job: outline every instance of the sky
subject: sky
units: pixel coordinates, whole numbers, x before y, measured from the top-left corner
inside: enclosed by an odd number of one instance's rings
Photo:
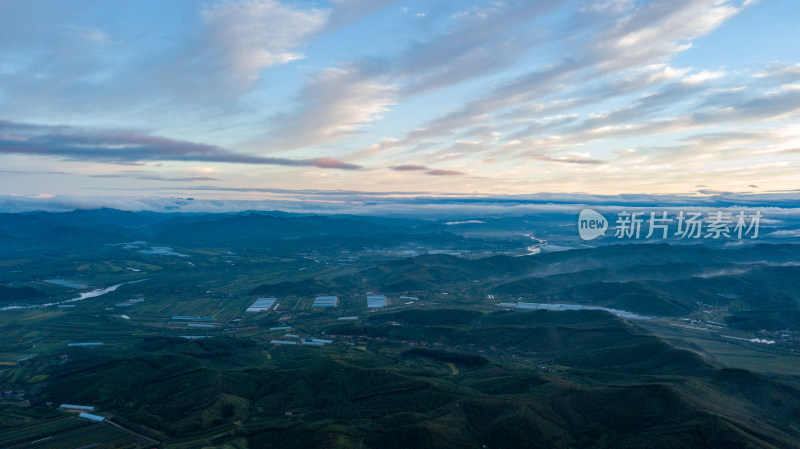
[[[87,204],[93,198],[105,198],[103,205],[135,204],[143,198],[177,198],[281,205],[306,202],[364,204],[383,198],[494,198],[647,195],[663,198],[753,197],[768,205],[771,198],[799,198],[800,177],[800,2],[793,0],[642,0],[398,1],[394,0],[94,1],[6,0],[0,3],[0,208],[19,210],[23,204]]]

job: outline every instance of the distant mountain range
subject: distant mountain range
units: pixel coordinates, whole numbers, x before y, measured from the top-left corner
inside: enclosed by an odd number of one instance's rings
[[[264,248],[279,253],[320,249],[360,249],[366,247],[394,247],[411,244],[436,246],[441,249],[494,251],[512,249],[521,250],[529,239],[520,235],[510,238],[506,236],[491,238],[486,236],[470,237],[450,232],[451,228],[444,224],[430,221],[373,217],[329,216],[272,212],[249,212],[225,214],[177,214],[120,211],[112,209],[97,209],[58,213],[38,212],[19,214],[0,214],[0,251],[12,251],[44,247],[53,248],[88,247],[100,244],[142,240],[163,245],[221,247],[233,249],[251,248]]]

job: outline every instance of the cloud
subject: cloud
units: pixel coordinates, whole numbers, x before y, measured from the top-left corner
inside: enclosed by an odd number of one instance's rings
[[[51,211],[67,211],[77,209],[111,208],[134,211],[207,212],[223,212],[257,210],[282,210],[300,212],[343,213],[365,215],[402,215],[426,217],[449,217],[471,219],[477,216],[515,216],[546,213],[559,213],[575,217],[582,208],[590,206],[600,211],[618,212],[620,207],[662,211],[731,209],[731,212],[760,210],[764,216],[762,223],[780,224],[784,221],[796,223],[800,220],[800,203],[795,193],[765,195],[739,194],[705,196],[628,194],[624,195],[606,195],[541,193],[525,195],[482,195],[478,196],[444,195],[421,191],[395,191],[379,192],[336,190],[301,190],[258,188],[242,188],[177,186],[169,190],[183,191],[194,200],[160,196],[122,197],[116,196],[82,196],[45,194],[30,196],[0,195],[0,212]],[[202,198],[212,192],[232,192],[265,193],[269,199],[234,199]],[[798,237],[798,229],[775,231],[773,237]],[[161,189],[139,188],[144,191]]]
[[[460,176],[465,174],[465,173],[458,171],[434,169],[436,170],[430,170],[426,172],[427,175],[436,176]]]
[[[264,68],[290,62],[304,57],[296,50],[309,38],[324,27],[329,12],[321,9],[298,9],[274,0],[250,0],[238,2],[225,2],[206,7],[201,13],[207,24],[207,39],[203,41],[206,47],[200,54],[203,64],[215,65],[221,62],[232,69],[233,82],[254,82]]]
[[[731,194],[734,192],[727,192],[710,189],[701,189],[696,192],[705,195],[720,195]]]
[[[641,95],[632,102],[611,110],[596,112],[582,119],[566,116],[534,121],[511,137],[517,140],[505,144],[505,154],[514,149],[520,157],[535,157],[541,160],[555,161],[568,159],[556,154],[567,149],[585,148],[591,143],[616,139],[635,138],[639,141],[655,136],[681,133],[673,139],[686,145],[667,145],[657,150],[664,156],[659,158],[663,162],[675,163],[685,156],[706,157],[701,163],[703,167],[708,167],[711,155],[716,160],[736,160],[779,150],[788,151],[799,136],[796,132],[776,127],[758,129],[761,124],[794,119],[800,112],[800,91],[776,89],[778,80],[765,81],[748,89],[724,88],[727,84],[743,82],[740,77],[711,84],[712,79],[722,80],[718,77],[702,75],[706,82],[688,83],[683,79],[665,85]],[[619,152],[618,160],[636,158],[641,162],[655,155],[644,146],[644,151]],[[733,123],[740,124],[735,130],[717,131],[715,127]],[[599,159],[585,162],[603,163]],[[617,170],[626,166],[616,163]],[[580,164],[582,159],[573,159]],[[535,151],[525,147],[535,147]]]
[[[752,268],[738,268],[736,269],[724,269],[714,270],[703,273],[696,274],[695,277],[704,278],[710,278],[728,276],[740,276],[748,273],[752,271]]]
[[[76,127],[38,125],[0,121],[0,154],[18,154],[53,157],[70,160],[79,160],[123,164],[136,164],[145,161],[194,161],[265,165],[304,166],[335,169],[357,170],[360,166],[327,157],[304,159],[295,159],[268,157],[250,154],[232,152],[216,146],[173,139],[128,131],[110,130],[88,130]]]
[[[298,97],[299,109],[296,113],[275,117],[272,136],[277,140],[271,145],[271,149],[291,149],[331,142],[352,136],[361,128],[380,118],[396,101],[396,89],[382,79],[381,70],[376,67],[363,66],[359,67],[349,65],[343,67],[326,69],[312,77]]]
[[[402,99],[429,91],[441,89],[501,70],[519,61],[520,55],[534,47],[534,42],[543,38],[524,27],[526,23],[554,9],[561,2],[549,0],[542,2],[514,1],[502,3],[498,2],[486,7],[472,7],[458,16],[460,22],[454,29],[425,41],[415,43],[398,58],[391,60],[375,58],[353,62],[322,70],[311,77],[296,101],[301,105],[298,112],[278,117],[274,135],[279,140],[275,148],[286,149],[332,142],[353,136],[357,131],[378,120],[395,104]],[[387,1],[339,0],[330,20],[339,22],[341,14],[356,18],[350,10],[356,5],[366,7],[365,14],[386,6]]]
[[[414,95],[459,84],[465,81],[500,71],[517,62],[526,53],[532,50],[546,37],[530,28],[530,23],[560,6],[563,2],[548,0],[535,2],[514,0],[505,2],[495,2],[488,5],[472,5],[455,14],[456,25],[446,33],[434,36],[430,40],[413,44],[394,65],[395,77],[408,78],[403,95]]]
[[[14,170],[0,170],[0,173],[4,174],[19,175],[29,175],[33,176],[38,175],[68,175],[73,174],[68,172],[60,171],[36,171]]]
[[[692,40],[707,34],[742,10],[731,1],[723,0],[685,0],[677,2],[670,0],[656,0],[641,5],[629,11],[628,15],[617,21],[613,27],[601,34],[594,44],[595,54],[602,59],[597,66],[602,70],[615,70],[621,68],[661,61],[690,48]]]
[[[531,158],[549,162],[554,162],[574,164],[585,164],[592,165],[601,164],[605,163],[605,161],[588,157],[575,157],[574,155],[560,156],[537,155],[533,154],[535,155],[530,155]]]
[[[465,175],[465,173],[458,171],[438,169],[433,169],[423,165],[406,164],[404,165],[391,166],[391,169],[397,171],[418,171],[423,172],[427,175],[434,176],[458,176]]]
[[[791,230],[781,230],[773,232],[767,235],[769,235],[775,237],[782,237],[787,238],[800,237],[800,229],[795,229]]]
[[[800,65],[795,61],[766,63],[758,49],[777,44],[774,32],[721,66],[701,56],[718,46],[727,55],[724,39],[706,39],[689,55],[695,42],[727,22],[733,31],[753,17],[730,20],[748,7],[745,0],[651,0],[434,2],[403,9],[396,0],[330,0],[323,2],[228,0],[170,3],[142,23],[139,2],[80,7],[9,1],[0,19],[0,117],[16,121],[0,123],[0,155],[6,168],[24,172],[34,155],[58,160],[39,170],[67,170],[61,159],[132,165],[152,162],[185,161],[213,166],[219,163],[350,169],[381,167],[349,177],[341,172],[317,179],[278,175],[273,182],[330,186],[377,182],[388,187],[409,178],[452,191],[526,192],[535,186],[551,191],[685,191],[695,195],[695,185],[704,184],[719,192],[793,187],[800,145],[796,123],[800,113]],[[215,180],[213,172],[158,173],[100,176],[191,183]],[[217,176],[234,187],[259,180],[257,168],[236,167],[243,176]],[[82,192],[75,179],[60,179],[67,188]]]
[[[677,77],[682,71],[661,69],[671,57],[690,48],[690,41],[708,33],[740,11],[735,2],[723,0],[685,0],[678,2],[666,0],[658,0],[639,5],[629,2],[621,2],[613,8],[583,9],[585,30],[575,29],[575,36],[570,36],[571,50],[564,58],[537,67],[506,82],[497,84],[487,95],[469,101],[460,108],[433,120],[406,134],[394,147],[405,147],[436,138],[449,138],[458,130],[492,121],[508,127],[518,124],[518,116],[510,116],[505,124],[503,114],[541,103],[542,99],[572,87],[586,85],[611,76],[616,76],[617,90],[602,89],[579,101],[566,104],[575,108],[595,102],[608,102],[613,96],[628,94],[634,88],[643,88],[656,82]],[[700,85],[699,81],[709,81],[716,76],[706,73],[689,79],[685,92],[691,85]],[[635,85],[618,83],[620,77],[645,75]],[[668,107],[670,103],[666,97],[662,107]],[[599,15],[603,20],[596,21],[590,20]],[[651,73],[641,73],[643,67]],[[537,131],[532,129],[529,135]]]
[[[47,121],[81,124],[99,121],[108,126],[131,125],[152,128],[172,123],[206,132],[212,127],[227,128],[241,125],[243,111],[253,111],[240,102],[241,97],[258,89],[261,76],[266,70],[304,59],[307,44],[321,34],[331,9],[274,0],[189,2],[149,5],[139,2],[100,5],[90,2],[78,8],[69,2],[56,4],[33,0],[29,2],[5,2],[0,17],[0,117],[34,121]]]
[[[773,64],[767,67],[763,70],[755,75],[758,78],[775,79],[782,83],[790,83],[800,81],[800,63],[792,65],[779,63],[777,64]]]
[[[407,165],[403,165],[393,166],[392,169],[398,171],[423,171],[428,169],[428,168],[422,165],[418,165],[408,164]]]
[[[721,78],[725,76],[725,72],[717,71],[712,71],[704,70],[698,73],[692,74],[683,78],[682,82],[690,85],[703,83]]]
[[[142,180],[152,180],[160,181],[181,182],[208,181],[218,181],[219,178],[204,176],[176,177],[167,177],[146,171],[120,171],[122,172],[103,174],[96,174],[88,175],[89,177],[98,178],[130,178]]]
[[[374,13],[389,6],[400,2],[400,0],[332,0],[334,7],[329,16],[324,30],[330,32],[341,28],[351,26]]]

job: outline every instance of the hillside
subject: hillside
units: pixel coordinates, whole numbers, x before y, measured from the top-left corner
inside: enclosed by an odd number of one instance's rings
[[[39,290],[28,286],[18,287],[9,287],[0,285],[0,303],[13,302],[22,302],[41,299],[46,297],[46,294]]]
[[[58,402],[98,404],[166,441],[216,434],[219,443],[235,437],[246,439],[248,447],[322,447],[336,441],[337,447],[478,447],[491,440],[494,447],[596,447],[598,440],[614,447],[797,447],[799,433],[785,417],[800,414],[800,391],[748,373],[717,368],[698,355],[674,347],[603,312],[479,313],[452,309],[384,313],[373,317],[369,323],[328,326],[327,334],[389,339],[379,347],[367,342],[364,350],[341,347],[309,349],[265,346],[263,342],[226,338],[193,340],[147,337],[125,354],[105,349],[92,352],[69,351],[70,363],[42,368],[48,377],[47,396]],[[441,342],[437,349],[406,348],[400,341]],[[714,404],[698,399],[700,392],[718,397]],[[757,423],[742,419],[753,412],[763,416]],[[494,352],[478,355],[476,348],[497,348]],[[771,405],[780,398],[780,411]],[[294,412],[290,419],[283,416],[286,410]],[[243,422],[239,427],[229,425],[231,421]]]

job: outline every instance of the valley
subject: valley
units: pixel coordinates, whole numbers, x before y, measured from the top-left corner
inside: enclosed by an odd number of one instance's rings
[[[192,224],[216,233],[217,244],[191,245],[188,237],[153,240],[141,226],[104,244],[105,237],[82,231],[55,256],[49,250],[11,245],[3,247],[0,390],[6,392],[0,403],[2,447],[61,447],[65,445],[138,448],[417,447],[554,447],[798,447],[800,408],[800,346],[798,268],[800,249],[793,244],[761,244],[735,249],[667,244],[612,245],[528,255],[514,254],[507,240],[485,235],[475,244],[476,253],[446,254],[414,244],[415,257],[395,252],[397,231],[390,226],[373,237],[384,245],[343,248],[336,229],[309,248],[285,244],[286,234],[260,232],[261,217],[249,217],[236,229],[211,231],[212,215]],[[88,405],[104,422],[94,423],[58,407],[62,404]],[[426,238],[406,230],[405,239],[417,241]],[[347,222],[346,229],[361,229],[364,224]]]

